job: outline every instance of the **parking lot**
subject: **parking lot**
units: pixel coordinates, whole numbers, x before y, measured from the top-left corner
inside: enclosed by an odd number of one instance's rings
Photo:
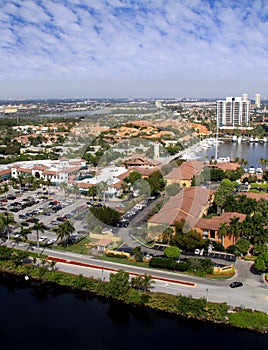
[[[10,236],[16,239],[20,238],[21,227],[32,229],[35,222],[41,222],[44,226],[44,232],[39,233],[39,242],[47,244],[55,244],[57,240],[56,228],[66,220],[70,220],[75,229],[75,231],[70,238],[71,243],[73,243],[88,233],[83,226],[83,221],[79,220],[76,220],[76,214],[86,208],[85,201],[86,200],[80,199],[76,201],[70,198],[61,198],[56,194],[52,194],[49,196],[35,192],[28,191],[20,195],[8,195],[0,198],[0,212],[9,213],[13,213],[15,224],[10,226]],[[28,240],[36,242],[36,232],[34,231],[28,234]]]

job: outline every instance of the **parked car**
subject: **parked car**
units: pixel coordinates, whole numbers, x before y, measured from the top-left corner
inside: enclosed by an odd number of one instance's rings
[[[55,219],[58,220],[56,221],[63,222],[67,220],[67,218],[65,217],[59,217]]]
[[[48,238],[46,236],[42,236],[39,238],[39,242],[43,242]]]
[[[231,283],[230,286],[232,288],[237,288],[243,286],[243,283],[239,281],[235,281]]]
[[[7,195],[7,199],[9,200],[13,200],[17,198],[16,197],[15,195]]]
[[[49,245],[51,245],[55,243],[57,239],[55,238],[51,238],[53,239],[49,239],[46,244]]]

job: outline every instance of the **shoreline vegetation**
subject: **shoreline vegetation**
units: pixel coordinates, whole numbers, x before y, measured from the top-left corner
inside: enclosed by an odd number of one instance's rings
[[[9,248],[4,248],[0,255],[0,271],[1,277],[8,276],[18,277],[21,283],[31,286],[33,281],[56,288],[62,288],[66,291],[81,293],[86,296],[102,297],[108,300],[121,302],[133,307],[141,307],[145,309],[157,311],[172,316],[225,325],[234,327],[262,334],[268,334],[268,315],[264,312],[238,307],[231,307],[225,303],[213,303],[206,300],[205,298],[195,299],[190,296],[173,295],[157,292],[149,292],[152,286],[152,282],[149,276],[135,278],[135,284],[129,282],[129,274],[122,269],[110,276],[110,280],[108,281],[86,277],[81,274],[75,275],[59,271],[55,266],[55,261],[47,261],[45,256],[39,256],[35,253],[25,252]]]

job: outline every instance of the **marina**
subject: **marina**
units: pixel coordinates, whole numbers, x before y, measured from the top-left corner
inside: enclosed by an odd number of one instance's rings
[[[196,144],[185,150],[181,153],[181,158],[187,160],[197,159],[203,161],[213,161],[217,159],[219,161],[230,161],[236,158],[245,159],[248,163],[246,167],[248,168],[251,166],[261,171],[261,164],[257,161],[262,158],[268,158],[268,143],[252,142],[248,143],[230,142],[225,142],[222,140],[214,138],[202,140]]]

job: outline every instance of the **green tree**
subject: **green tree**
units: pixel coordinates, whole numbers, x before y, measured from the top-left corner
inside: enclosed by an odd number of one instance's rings
[[[236,242],[237,237],[240,236],[241,232],[241,224],[238,217],[234,216],[234,217],[230,219],[229,228],[229,233],[232,234],[233,238],[233,244],[237,243]]]
[[[147,291],[152,288],[152,283],[154,283],[154,281],[153,281],[151,276],[146,273],[145,273],[143,278],[142,280],[143,286],[145,289],[145,291]]]
[[[72,224],[71,224],[69,220],[67,220],[63,222],[63,223],[59,225],[56,232],[57,234],[57,239],[61,241],[63,241],[64,245],[66,245],[68,244],[68,240],[70,236],[74,231],[75,229]]]
[[[39,232],[42,232],[43,233],[45,229],[44,226],[44,224],[40,222],[36,221],[35,222],[32,228],[35,232],[36,231],[37,242],[38,254],[39,255],[40,246],[39,243]]]
[[[168,186],[167,186],[165,190],[167,195],[170,196],[174,196],[178,193],[180,192],[181,188],[179,184],[175,183],[173,184],[172,184]]]
[[[80,194],[80,192],[79,187],[77,183],[76,183],[72,185],[72,192],[75,196],[75,201],[77,200],[77,196],[81,195]]]
[[[236,248],[235,254],[239,255],[243,255],[247,254],[250,246],[250,243],[246,238],[242,237],[241,238],[240,237],[235,245],[235,249]]]
[[[10,226],[15,223],[13,215],[9,213],[5,212],[3,216],[2,214],[1,220],[2,218],[2,224],[3,224],[8,237],[8,243],[10,239]]]
[[[264,272],[268,269],[268,253],[263,253],[259,255],[258,254],[257,258],[254,263],[255,268],[259,271]]]
[[[130,286],[129,279],[129,274],[125,271],[120,269],[117,273],[113,274],[110,274],[110,278],[108,288],[110,295],[114,297],[121,298],[128,292]]]
[[[119,220],[121,215],[118,211],[109,207],[104,206],[102,207],[92,207],[91,206],[90,211],[97,219],[106,224],[109,225],[115,226]]]
[[[218,231],[218,235],[220,235],[223,247],[224,245],[224,240],[225,236],[229,233],[229,227],[228,223],[224,222],[225,223],[221,223],[219,226]]]
[[[92,200],[94,201],[94,199],[97,194],[98,193],[97,188],[96,186],[91,186],[90,188],[89,186],[88,195],[91,196],[92,196]]]
[[[141,248],[142,247],[138,246],[134,248],[132,252],[134,255],[136,261],[138,262],[142,262],[142,255]]]
[[[215,193],[215,199],[214,199],[217,206],[220,210],[223,210],[225,204],[226,198],[232,194],[235,188],[234,183],[228,179],[223,179],[219,187]]]
[[[149,186],[150,184],[151,192],[152,194],[156,194],[160,193],[163,189],[165,185],[162,173],[158,170],[156,171],[155,171],[149,176],[147,182],[148,180]]]
[[[132,171],[129,175],[127,179],[127,180],[132,186],[138,179],[139,181],[142,177],[141,174],[137,171]]]
[[[167,246],[164,250],[164,254],[169,258],[171,258],[178,259],[181,253],[181,251],[178,247],[172,246],[168,247]]]
[[[183,233],[176,233],[172,239],[171,244],[176,246],[183,250],[191,250],[198,247],[202,248],[205,244],[205,241],[201,236],[199,233],[194,230],[190,230],[190,231]]]

